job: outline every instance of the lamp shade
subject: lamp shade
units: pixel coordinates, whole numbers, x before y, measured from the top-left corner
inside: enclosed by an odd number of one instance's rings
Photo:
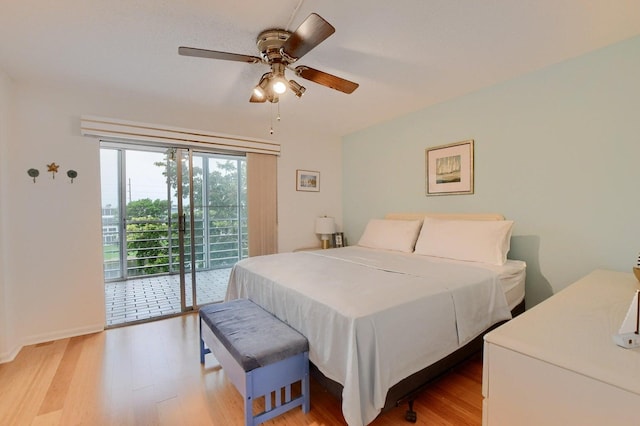
[[[333,234],[335,231],[335,227],[334,218],[330,217],[317,217],[315,224],[315,233],[324,235],[329,234]]]

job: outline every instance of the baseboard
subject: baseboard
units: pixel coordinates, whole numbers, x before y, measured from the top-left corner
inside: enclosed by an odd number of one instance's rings
[[[0,353],[0,364],[13,361],[23,347],[36,344],[73,337],[100,332],[104,331],[104,323],[71,329],[61,330],[48,333],[44,333],[39,335],[28,336],[22,340],[21,344],[17,346],[12,350],[6,352]]]
[[[98,324],[72,329],[60,330],[27,337],[22,342],[23,346],[37,344],[57,340],[104,331],[104,323]]]
[[[7,363],[13,361],[18,354],[22,348],[22,346],[17,346],[11,350],[4,352],[0,353],[0,364]]]

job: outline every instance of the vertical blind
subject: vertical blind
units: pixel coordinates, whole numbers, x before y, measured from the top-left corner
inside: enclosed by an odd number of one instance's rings
[[[277,156],[252,153],[247,153],[247,192],[248,214],[249,244],[249,257],[277,253],[278,249],[277,232]]]

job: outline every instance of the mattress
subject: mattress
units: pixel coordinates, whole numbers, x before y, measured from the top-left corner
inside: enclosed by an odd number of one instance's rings
[[[313,252],[286,253],[249,258],[237,263],[231,274],[226,300],[249,298],[306,336],[310,345],[310,359],[325,376],[343,385],[342,408],[345,419],[349,425],[368,424],[376,417],[384,405],[387,392],[397,382],[448,355],[480,334],[492,325],[510,318],[510,305],[521,297],[517,290],[523,287],[518,280],[524,270],[524,262],[510,261],[503,268],[354,246]],[[508,304],[505,289],[511,300]]]
[[[525,299],[526,262],[522,261],[509,259],[504,265],[497,265],[478,263],[459,261],[439,258],[428,256],[422,256],[411,254],[407,256],[417,256],[427,258],[433,262],[443,262],[455,264],[466,265],[470,264],[477,268],[486,269],[495,272],[503,290],[509,307],[512,310]]]

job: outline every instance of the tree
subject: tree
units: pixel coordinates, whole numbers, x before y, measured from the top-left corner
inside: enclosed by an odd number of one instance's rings
[[[163,174],[174,191],[174,196],[178,197],[177,184],[177,161],[168,159],[160,162],[156,162],[153,164],[164,169]],[[193,166],[193,181],[194,199],[200,199],[202,192],[202,181],[203,171],[201,167]],[[189,171],[187,167],[182,167],[182,193],[185,200],[189,195]]]
[[[163,200],[157,199],[152,201],[150,198],[146,198],[129,202],[126,207],[127,217],[128,220],[135,220],[138,218],[143,218],[152,217],[156,219],[163,219],[168,217],[168,204],[167,200]]]

